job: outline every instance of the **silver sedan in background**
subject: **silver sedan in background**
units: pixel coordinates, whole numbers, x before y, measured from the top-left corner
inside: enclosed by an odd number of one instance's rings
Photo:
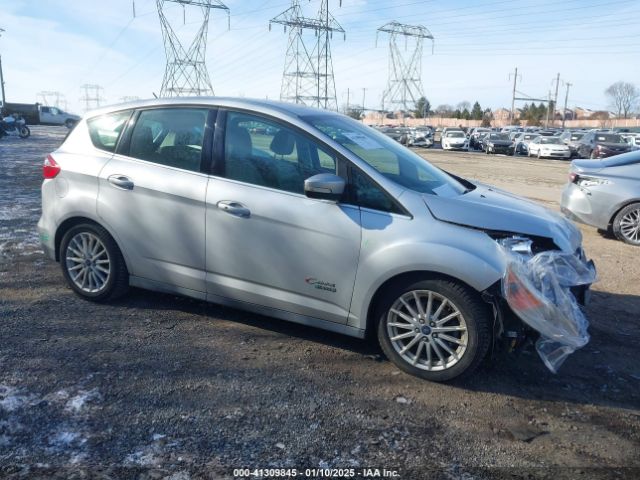
[[[600,160],[576,160],[571,163],[569,181],[563,191],[561,206],[563,213],[571,219],[611,232],[620,240],[633,245],[640,246],[640,152],[636,151]]]

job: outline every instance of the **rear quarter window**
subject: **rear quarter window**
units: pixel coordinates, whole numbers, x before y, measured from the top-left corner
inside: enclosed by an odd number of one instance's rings
[[[127,122],[131,115],[131,110],[104,115],[87,120],[87,123],[90,137],[93,144],[96,148],[110,152],[115,152],[117,143]]]

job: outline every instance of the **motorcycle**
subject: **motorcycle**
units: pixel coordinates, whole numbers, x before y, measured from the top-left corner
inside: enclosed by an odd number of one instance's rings
[[[17,136],[21,138],[25,138],[29,137],[31,132],[24,119],[20,115],[16,114],[12,114],[5,117],[0,121],[0,137],[5,136]]]

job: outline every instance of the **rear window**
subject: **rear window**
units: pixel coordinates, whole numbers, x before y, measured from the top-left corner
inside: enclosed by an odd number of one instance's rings
[[[93,144],[96,148],[110,152],[114,152],[119,138],[132,112],[131,110],[104,115],[98,117],[92,118],[87,121],[90,137]]]
[[[596,142],[611,143],[624,143],[621,136],[616,134],[596,134]]]

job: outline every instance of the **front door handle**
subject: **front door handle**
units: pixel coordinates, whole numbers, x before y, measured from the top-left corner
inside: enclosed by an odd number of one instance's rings
[[[134,182],[127,177],[123,175],[116,174],[108,177],[108,181],[113,185],[119,188],[127,190],[133,190],[134,186]]]
[[[242,204],[238,202],[229,200],[219,201],[216,206],[223,211],[232,215],[244,218],[250,218],[250,210]]]

